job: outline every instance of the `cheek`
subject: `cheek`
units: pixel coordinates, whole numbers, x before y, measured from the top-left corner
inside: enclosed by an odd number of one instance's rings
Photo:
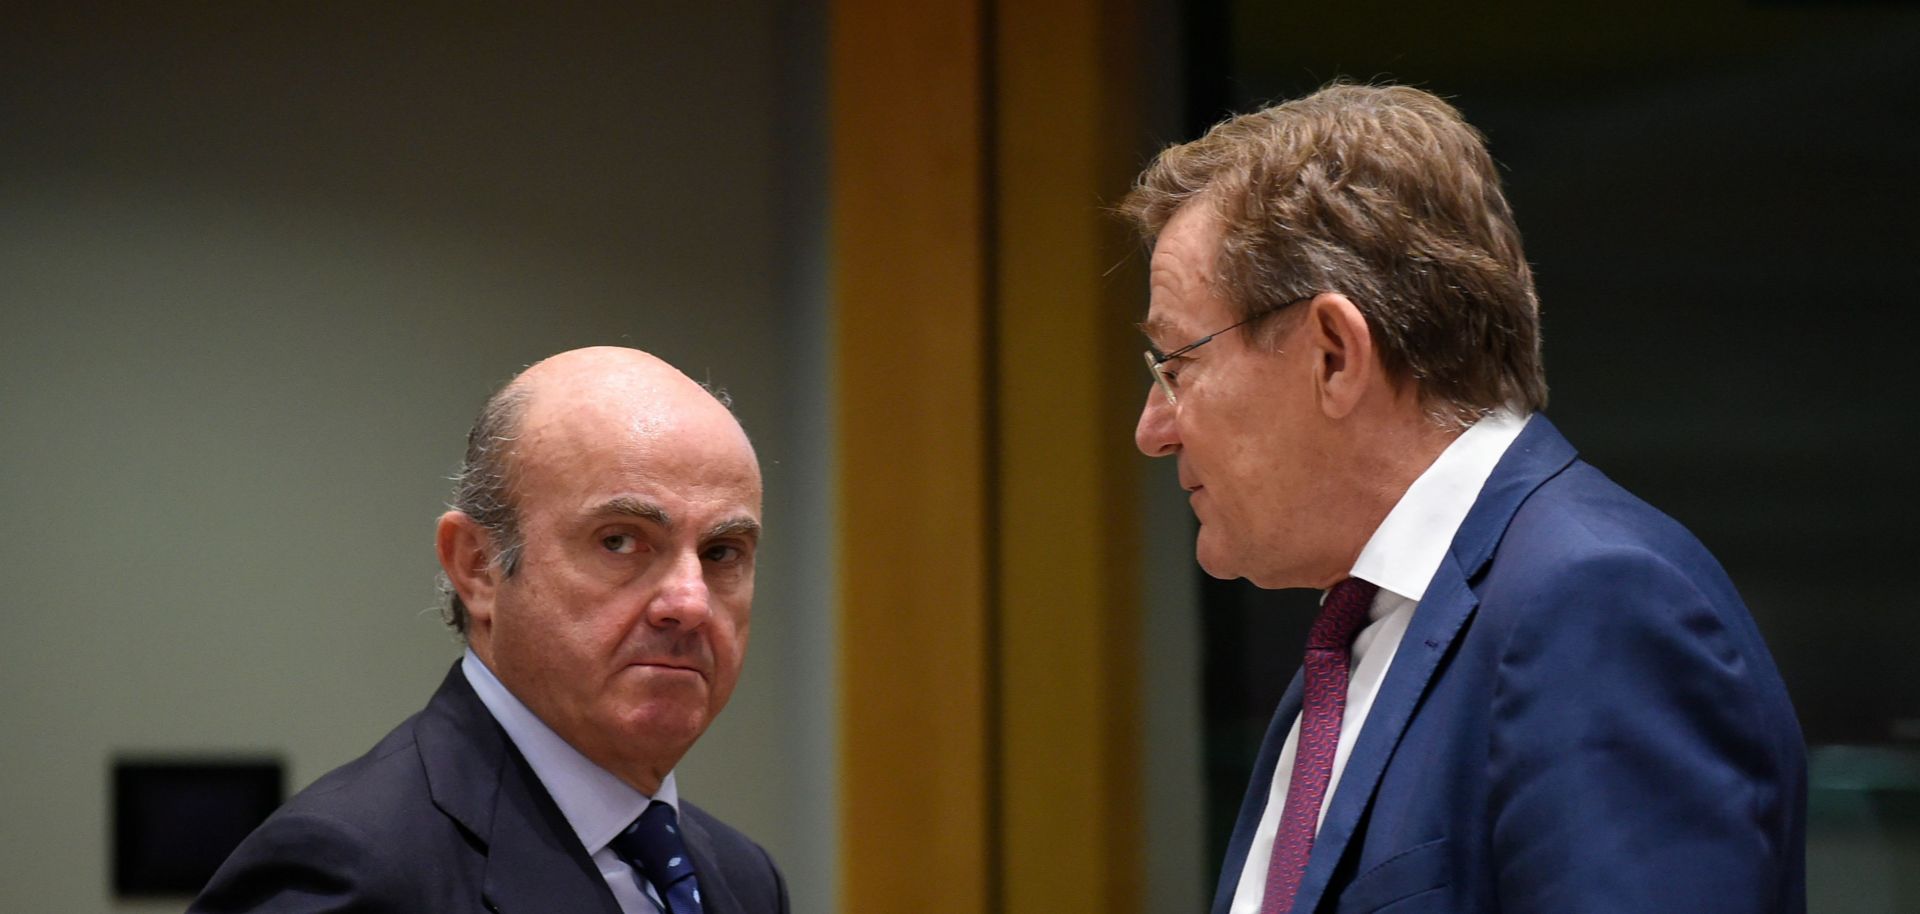
[[[1232,510],[1240,508],[1245,500],[1261,489],[1273,473],[1277,456],[1258,442],[1248,440],[1245,436],[1226,434],[1207,434],[1202,436],[1203,444],[1191,455],[1196,468],[1201,471],[1200,480],[1210,489],[1219,489],[1222,497],[1216,505],[1216,510]]]
[[[722,698],[730,692],[739,675],[744,664],[750,632],[750,614],[744,606],[736,607],[716,607],[714,616],[709,625],[709,646],[712,650],[716,668],[716,690]]]
[[[750,633],[750,616],[743,608],[737,611],[723,610],[716,617],[714,621],[713,647],[716,653],[716,658],[722,665],[737,671],[744,658]]]
[[[713,585],[711,606],[714,623],[726,629],[730,638],[744,646],[750,626],[754,584],[753,572],[750,568],[734,579]]]
[[[576,680],[583,670],[601,665],[617,651],[634,623],[633,614],[621,611],[625,604],[604,588],[583,587],[575,580],[544,580],[540,586],[527,588],[509,620],[503,616],[502,625],[510,624],[519,652],[540,657],[541,665],[558,678]]]

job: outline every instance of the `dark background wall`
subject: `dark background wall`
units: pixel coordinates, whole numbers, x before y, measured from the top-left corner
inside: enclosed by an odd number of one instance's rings
[[[1540,287],[1553,418],[1593,464],[1690,527],[1721,559],[1751,605],[1786,678],[1810,743],[1920,748],[1920,677],[1907,672],[1920,642],[1920,602],[1903,574],[1920,539],[1911,534],[1920,393],[1914,362],[1920,147],[1920,13],[1910,4],[1569,3],[1277,4],[1238,0],[1189,6],[1187,138],[1225,114],[1308,92],[1336,77],[1413,83],[1451,98],[1486,135],[1505,176]],[[1215,713],[1207,748],[1213,834],[1224,837],[1266,718],[1296,664],[1313,597],[1204,580],[1206,706]]]

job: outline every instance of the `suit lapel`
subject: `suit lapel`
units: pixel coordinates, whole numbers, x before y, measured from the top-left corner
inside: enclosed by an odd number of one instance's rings
[[[620,913],[611,892],[553,801],[473,691],[457,663],[425,711],[417,731],[418,745],[435,805],[474,836],[486,853],[484,895],[494,910],[508,914],[551,911]]]
[[[1461,526],[1409,624],[1329,803],[1295,901],[1295,911],[1316,911],[1372,799],[1386,767],[1439,666],[1479,603],[1469,584],[1485,566],[1517,509],[1536,488],[1572,463],[1577,453],[1544,416],[1536,414],[1503,456]],[[1279,751],[1301,705],[1302,677],[1296,674],[1271,723],[1227,851],[1213,909],[1214,914],[1226,914],[1269,794]]]
[[[509,749],[509,759],[501,769],[500,788],[495,807],[493,840],[488,849],[485,895],[500,914],[526,914],[549,911],[621,913],[609,888],[568,823],[519,754]]]
[[[737,914],[744,909],[722,876],[715,845],[703,819],[683,802],[681,807],[685,812],[680,819],[683,837],[694,866],[700,889],[703,911],[707,914]]]
[[[1297,893],[1294,911],[1314,911],[1370,802],[1384,770],[1443,657],[1478,603],[1450,555],[1437,571],[1405,632],[1328,806]]]
[[[499,769],[505,759],[507,740],[465,678],[457,661],[419,718],[416,728],[416,743],[427,778],[430,793],[437,807],[483,843],[488,841],[493,829],[494,799],[498,791]]]
[[[1228,914],[1250,850],[1250,845],[1268,801],[1279,754],[1303,702],[1304,672],[1297,672],[1277,706],[1264,738],[1223,859],[1211,914]]]

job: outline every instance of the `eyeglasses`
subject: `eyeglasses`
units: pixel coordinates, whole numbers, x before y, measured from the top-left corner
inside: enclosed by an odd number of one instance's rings
[[[1164,364],[1204,345],[1219,336],[1253,321],[1276,313],[1293,305],[1312,300],[1312,296],[1308,296],[1253,315],[1165,354],[1149,349],[1143,353],[1148,370],[1171,406],[1177,404],[1177,398]]]

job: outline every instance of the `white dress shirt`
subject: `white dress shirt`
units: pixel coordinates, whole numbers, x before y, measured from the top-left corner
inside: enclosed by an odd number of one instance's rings
[[[1497,410],[1461,433],[1411,485],[1366,543],[1349,574],[1380,587],[1370,609],[1368,624],[1357,634],[1351,651],[1349,683],[1333,767],[1320,812],[1321,823],[1338,787],[1344,767],[1416,608],[1458,530],[1497,463],[1530,419]],[[1259,914],[1273,845],[1285,805],[1299,739],[1300,722],[1297,716],[1278,757],[1266,807],[1251,843],[1230,910],[1232,914]]]
[[[462,671],[485,706],[498,721],[554,801],[599,870],[624,914],[659,914],[663,909],[652,886],[635,872],[610,846],[610,842],[633,822],[655,798],[672,806],[679,813],[675,776],[669,771],[655,796],[649,797],[589,760],[521,703],[470,649],[462,660]]]

